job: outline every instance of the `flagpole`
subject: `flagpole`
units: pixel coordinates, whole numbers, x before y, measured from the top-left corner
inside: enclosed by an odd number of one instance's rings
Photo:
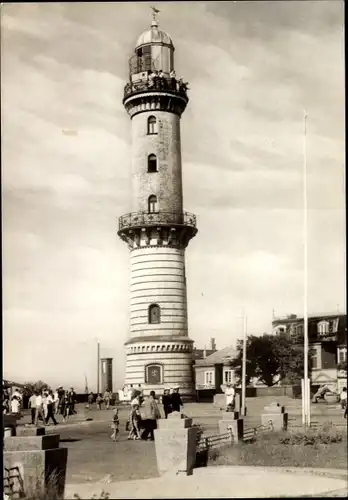
[[[304,325],[304,385],[303,389],[304,407],[304,422],[308,427],[310,424],[310,396],[308,370],[308,356],[309,352],[308,339],[308,263],[307,232],[307,150],[306,145],[307,123],[307,115],[305,109],[303,113],[304,117],[304,129],[303,152],[303,248],[304,270],[304,277],[303,275],[304,283],[304,301],[303,303],[304,307],[303,311]]]

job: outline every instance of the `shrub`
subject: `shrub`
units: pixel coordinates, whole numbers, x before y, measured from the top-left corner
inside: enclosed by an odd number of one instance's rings
[[[318,432],[311,431],[303,432],[298,432],[283,436],[280,435],[279,442],[286,445],[309,445],[324,444],[337,443],[342,442],[344,437],[343,434],[337,431],[333,431],[325,432],[323,429]]]
[[[212,448],[212,449],[209,450],[208,455],[208,460],[213,462],[217,460],[219,458],[220,454],[220,450]]]
[[[106,500],[110,499],[110,494],[107,492],[106,492],[103,490],[100,495],[101,496],[94,494],[91,498],[91,500]],[[75,493],[73,497],[76,500],[81,500],[81,497],[77,494]]]

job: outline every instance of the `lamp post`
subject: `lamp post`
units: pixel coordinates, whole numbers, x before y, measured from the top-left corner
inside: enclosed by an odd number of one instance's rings
[[[242,368],[242,405],[241,403],[242,416],[246,416],[246,361],[247,339],[247,316],[243,308],[243,347]]]

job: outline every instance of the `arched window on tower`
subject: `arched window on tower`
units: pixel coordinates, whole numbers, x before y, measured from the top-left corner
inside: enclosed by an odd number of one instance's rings
[[[154,213],[158,212],[158,203],[157,198],[155,195],[151,195],[148,199],[148,212],[150,213]]]
[[[153,134],[157,134],[156,125],[156,118],[155,116],[151,116],[148,118],[147,125],[147,132],[149,135]]]
[[[151,304],[148,309],[148,320],[149,324],[159,324],[160,322],[160,307],[156,304]]]
[[[152,154],[151,153],[148,157],[148,172],[150,173],[154,173],[158,171],[157,168],[157,159],[156,155]]]

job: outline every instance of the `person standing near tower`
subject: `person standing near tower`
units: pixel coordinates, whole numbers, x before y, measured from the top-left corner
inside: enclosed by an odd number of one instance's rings
[[[173,392],[171,396],[171,403],[172,411],[180,412],[180,407],[182,406],[183,408],[183,403],[181,399],[181,397],[179,393],[179,386],[177,386],[173,388]]]

